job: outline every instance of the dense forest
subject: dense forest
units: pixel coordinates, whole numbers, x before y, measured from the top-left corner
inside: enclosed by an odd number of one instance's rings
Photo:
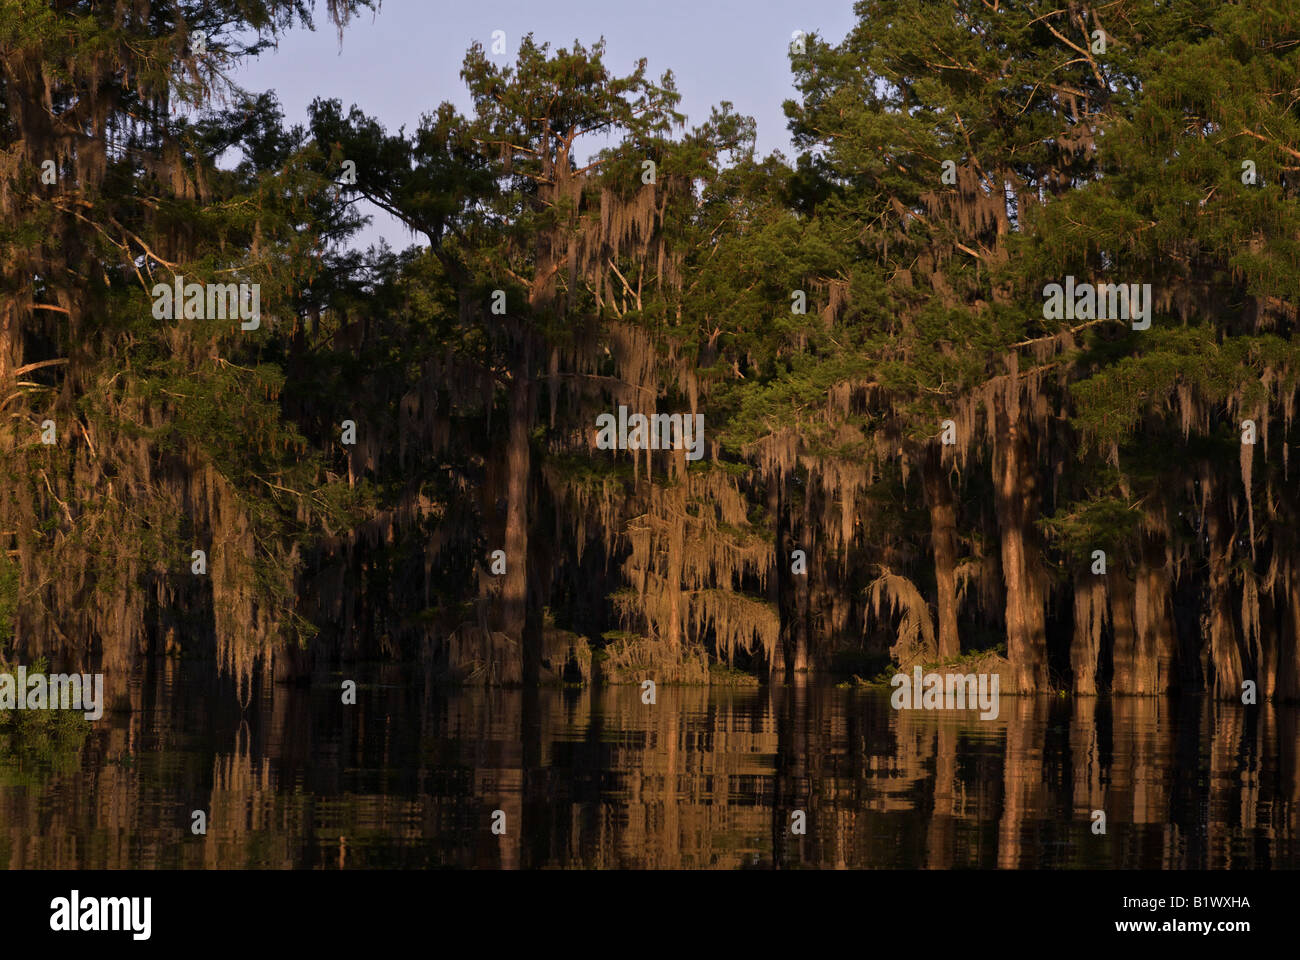
[[[15,654],[104,673],[110,690],[160,656],[204,657],[237,681],[303,679],[360,658],[419,663],[430,680],[506,684],[598,679],[694,682],[876,671],[891,663],[967,663],[1001,671],[1003,692],[1210,693],[1300,699],[1300,498],[1288,464],[1300,378],[1300,8],[1287,0],[1119,0],[1105,4],[955,0],[862,0],[843,40],[796,32],[788,47],[795,96],[785,104],[797,157],[757,155],[754,122],[723,103],[696,125],[681,114],[673,76],[607,64],[602,41],[557,48],[524,37],[506,58],[474,44],[461,69],[473,109],[431,103],[416,130],[391,132],[361,106],[317,99],[302,125],[287,124],[274,96],[233,86],[232,67],[322,14],[342,33],[365,0],[176,0],[2,0],[0,33],[0,637]],[[160,320],[158,288],[257,284],[258,319],[179,301]],[[414,240],[406,250],[354,248],[370,204],[401,220]]]

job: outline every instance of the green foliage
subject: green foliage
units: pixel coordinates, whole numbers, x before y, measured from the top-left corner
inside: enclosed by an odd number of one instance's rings
[[[51,773],[72,773],[79,769],[82,749],[91,730],[91,723],[79,711],[58,709],[26,710],[0,710],[0,786],[35,786]],[[28,674],[45,673],[49,667],[46,658],[38,658],[28,666]],[[0,673],[14,674],[17,664],[6,656],[0,656]]]
[[[1296,159],[1300,154],[1300,22],[1290,5],[1126,0],[1101,8],[915,0],[861,0],[854,29],[838,42],[813,34],[791,63],[796,96],[784,105],[798,157],[756,155],[754,122],[725,101],[688,129],[673,75],[610,69],[603,41],[554,48],[527,35],[508,65],[471,46],[461,67],[470,109],[432,103],[414,130],[388,131],[360,106],[318,99],[305,126],[287,125],[273,95],[223,89],[222,70],[311,16],[311,3],[184,2],[112,13],[102,5],[5,0],[0,7],[0,152],[5,153],[2,307],[20,318],[2,344],[6,418],[0,432],[0,636],[61,634],[93,648],[202,619],[224,659],[243,668],[285,640],[345,655],[431,656],[466,623],[485,646],[533,643],[544,606],[560,629],[607,639],[627,671],[665,662],[683,677],[708,678],[699,661],[762,635],[763,650],[867,675],[900,622],[869,617],[865,591],[879,570],[910,597],[914,626],[946,604],[969,650],[1027,617],[1037,652],[1070,634],[1059,595],[1096,548],[1122,564],[1174,569],[1153,609],[1172,623],[1173,595],[1213,596],[1222,651],[1288,623],[1258,626],[1258,588],[1285,609],[1299,508],[1288,476],[1300,363],[1294,327],[1300,284]],[[706,415],[705,461],[596,449],[594,417],[620,406]],[[223,319],[154,319],[151,288],[181,275],[196,283],[246,279],[261,285],[263,326],[253,333]],[[1151,284],[1152,324],[1044,317],[1044,287],[1063,279]],[[418,241],[407,250],[349,250],[361,200],[397,217]],[[192,542],[209,545],[215,573],[203,583],[177,574]],[[506,543],[515,551],[503,587],[483,559]],[[32,428],[48,417],[60,424],[59,446],[34,443]],[[58,158],[58,188],[37,187],[36,161]],[[786,571],[794,548],[808,552],[808,582]],[[368,3],[329,2],[336,25]],[[213,34],[207,57],[187,45],[197,29]],[[339,443],[342,421],[357,424],[357,445]],[[1246,419],[1259,429],[1257,446],[1240,442]],[[1094,29],[1108,35],[1105,55],[1090,50]],[[36,119],[13,106],[49,100]]]

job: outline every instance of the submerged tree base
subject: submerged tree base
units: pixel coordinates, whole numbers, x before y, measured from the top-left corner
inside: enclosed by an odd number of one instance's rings
[[[521,685],[523,678],[523,664],[520,644],[498,631],[493,631],[472,623],[463,623],[440,643],[433,643],[426,657],[426,668],[432,680],[469,686],[480,685]]]

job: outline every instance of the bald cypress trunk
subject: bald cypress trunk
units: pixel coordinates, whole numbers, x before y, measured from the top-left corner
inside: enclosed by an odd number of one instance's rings
[[[1095,695],[1097,691],[1097,675],[1099,671],[1102,635],[1107,616],[1107,599],[1104,578],[1085,567],[1076,574],[1074,589],[1074,621],[1070,655],[1074,693],[1084,695]]]
[[[1218,699],[1234,699],[1240,696],[1244,671],[1237,630],[1231,606],[1232,594],[1229,576],[1232,553],[1233,528],[1224,503],[1211,492],[1207,483],[1207,498],[1211,501],[1207,507],[1206,528],[1209,544],[1209,656],[1214,673],[1213,694]]]
[[[1137,606],[1138,622],[1138,658],[1135,692],[1143,694],[1166,694],[1177,686],[1177,641],[1174,623],[1172,591],[1165,536],[1147,533],[1143,538],[1141,561],[1138,574]]]
[[[1274,699],[1277,695],[1280,665],[1280,637],[1267,628],[1276,628],[1280,620],[1273,594],[1261,591],[1255,597],[1257,621],[1264,633],[1255,633],[1250,653],[1254,664],[1259,699]]]
[[[1279,641],[1276,698],[1283,700],[1300,700],[1300,568],[1289,562],[1285,567],[1283,586],[1285,603],[1282,619],[1284,629]]]
[[[671,523],[666,530],[667,546],[667,575],[664,588],[668,594],[669,617],[665,639],[668,647],[667,655],[674,663],[681,658],[684,629],[683,624],[685,613],[685,592],[683,588],[685,560],[685,525],[681,523]],[[679,482],[674,490],[677,508],[684,516],[687,512],[686,493],[688,485],[685,476],[685,450],[674,450],[671,455],[673,463],[672,470]]]
[[[774,678],[785,676],[785,639],[790,627],[789,607],[785,600],[790,572],[789,548],[787,544],[785,517],[780,492],[781,488],[777,475],[771,472],[767,477],[766,486],[768,516],[772,527],[776,562],[768,583],[768,600],[778,611],[781,623],[780,641],[774,645],[768,664],[769,676]]]
[[[797,677],[806,674],[810,667],[808,643],[808,629],[810,613],[810,579],[815,576],[820,579],[823,575],[822,565],[810,566],[809,573],[794,577],[795,613],[792,634],[791,650],[787,660],[787,668],[790,674]],[[810,558],[814,556],[814,544],[809,534],[809,526],[806,517],[801,517],[799,542]]]
[[[1046,690],[1047,684],[1045,613],[1041,580],[1041,557],[1031,524],[1037,513],[1036,481],[1027,454],[1024,421],[1016,410],[1008,410],[1000,392],[994,397],[995,435],[993,457],[994,490],[1000,534],[1002,568],[1006,593],[1006,621],[1008,657],[1011,663],[1015,691],[1024,693]]]
[[[938,618],[938,651],[941,661],[960,657],[960,644],[957,619],[958,609],[955,573],[956,553],[956,524],[954,500],[949,477],[937,448],[931,447],[923,462],[923,479],[930,516],[932,546],[935,570]]]
[[[1126,695],[1137,692],[1137,633],[1134,614],[1135,585],[1123,569],[1111,569],[1109,576],[1109,587],[1111,618],[1113,629],[1113,672],[1111,686],[1112,693]]]
[[[17,307],[13,298],[6,298],[0,305],[0,384],[7,384],[10,369],[21,365],[21,339],[19,335],[19,325],[16,320]]]
[[[536,681],[540,664],[540,651],[525,644],[528,595],[527,565],[529,532],[528,501],[531,466],[531,451],[529,441],[530,413],[527,393],[526,370],[517,370],[517,380],[512,384],[507,453],[505,550],[507,561],[501,599],[501,629],[509,639],[522,645],[523,675],[526,685]]]

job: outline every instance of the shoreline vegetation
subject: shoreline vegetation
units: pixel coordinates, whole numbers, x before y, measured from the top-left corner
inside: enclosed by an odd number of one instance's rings
[[[892,665],[996,671],[1002,694],[1200,695],[1247,703],[1300,701],[1300,495],[1289,460],[1300,386],[1300,165],[1300,12],[1294,3],[1125,0],[1096,9],[917,0],[863,0],[846,38],[798,31],[785,55],[796,93],[785,105],[796,156],[757,154],[754,122],[723,103],[687,122],[672,74],[608,63],[602,39],[556,48],[527,36],[469,47],[461,69],[470,107],[432,103],[416,128],[390,132],[361,105],[316,99],[302,123],[287,122],[273,93],[233,89],[227,72],[324,11],[342,33],[368,0],[180,0],[172,5],[5,0],[0,45],[0,640],[15,663],[44,658],[57,673],[103,673],[109,706],[128,703],[127,682],[160,656],[210,660],[244,692],[260,681],[300,682],[362,659],[416,665],[430,682],[494,685],[607,682],[734,685],[821,676],[873,683]],[[410,228],[410,247],[351,249],[367,209],[379,208]],[[186,301],[163,310],[151,292],[175,287]]]

